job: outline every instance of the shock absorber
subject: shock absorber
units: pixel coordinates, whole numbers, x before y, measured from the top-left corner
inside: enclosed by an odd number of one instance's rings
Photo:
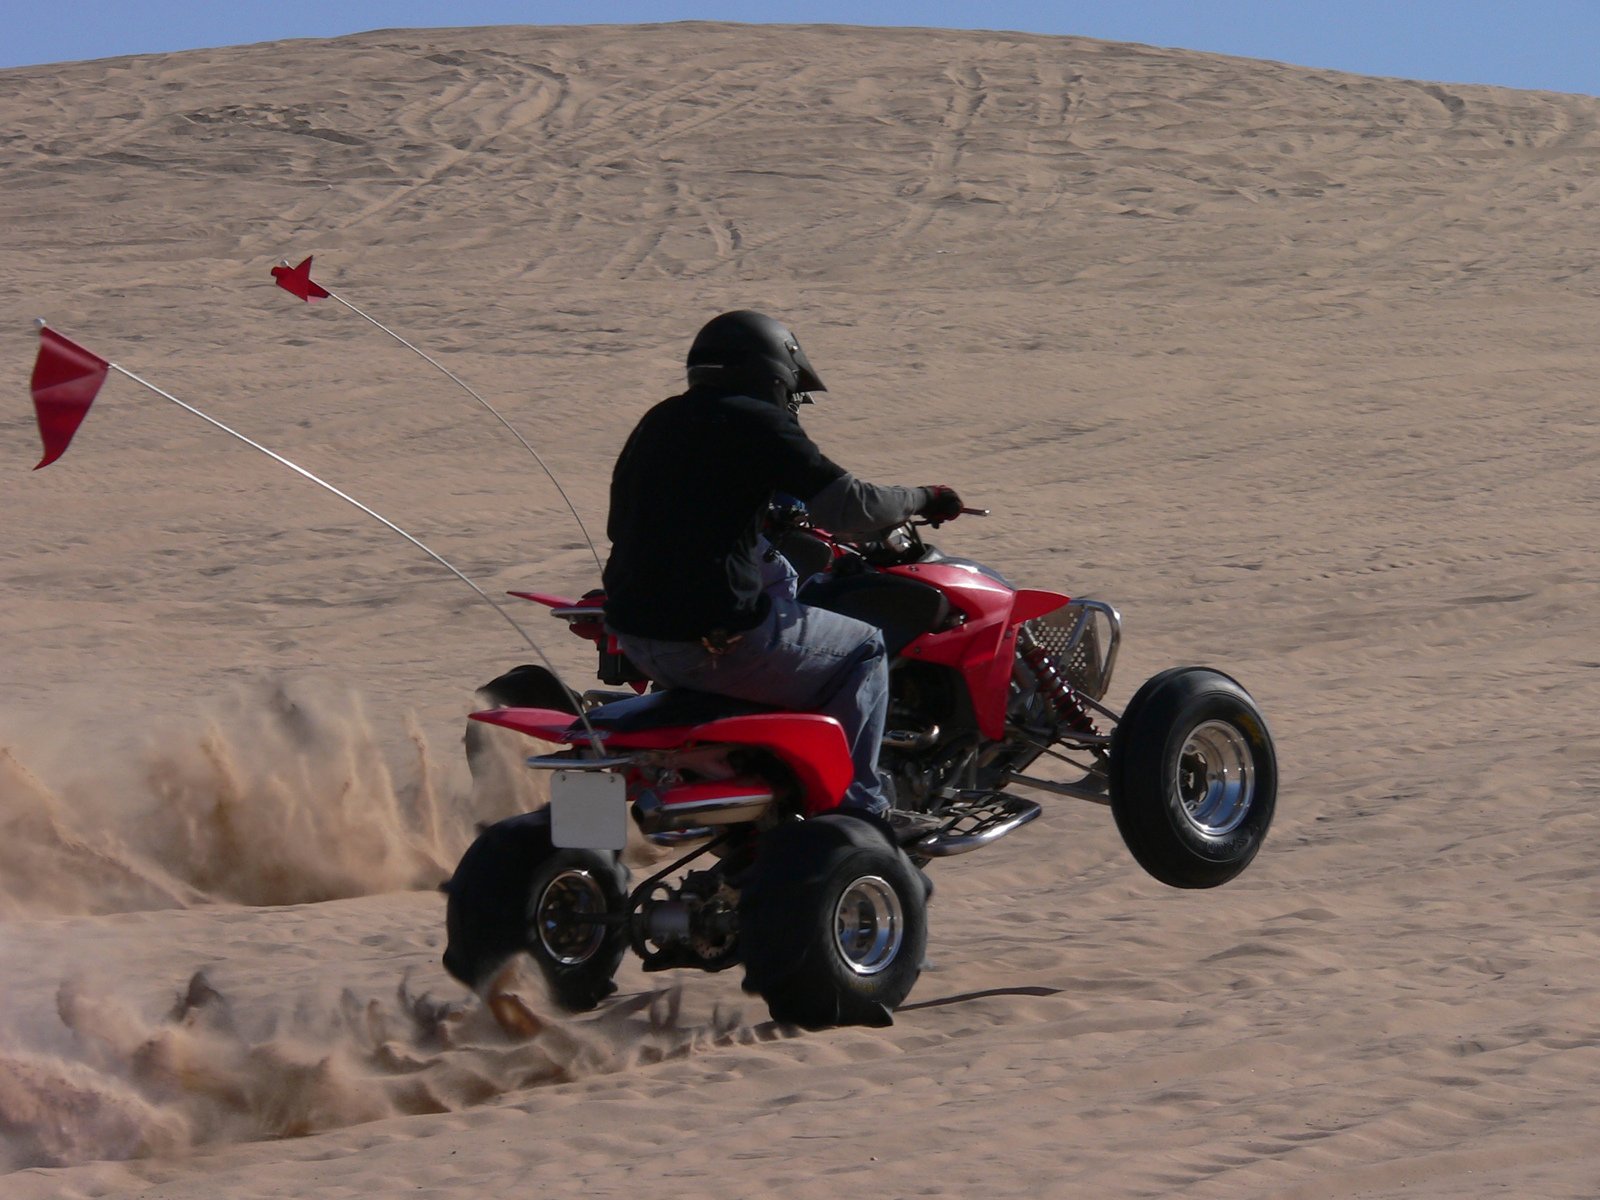
[[[1025,625],[1018,632],[1018,653],[1035,677],[1041,693],[1049,699],[1058,716],[1068,728],[1079,733],[1094,735],[1099,733],[1084,702],[1060,670],[1054,658]]]

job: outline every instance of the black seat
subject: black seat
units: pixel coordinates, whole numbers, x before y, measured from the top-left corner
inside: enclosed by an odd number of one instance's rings
[[[778,711],[778,706],[737,699],[720,695],[679,688],[671,688],[607,703],[590,710],[587,715],[589,722],[599,728],[625,733],[675,726],[691,726],[722,718]]]

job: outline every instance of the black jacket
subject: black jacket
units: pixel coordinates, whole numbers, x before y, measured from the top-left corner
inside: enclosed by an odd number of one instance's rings
[[[613,471],[607,532],[613,547],[603,575],[607,624],[620,632],[663,640],[694,641],[716,630],[735,632],[755,626],[766,613],[756,544],[765,510],[778,491],[808,502],[819,525],[837,532],[890,526],[904,520],[929,500],[927,489],[888,488],[862,483],[822,454],[787,409],[775,403],[701,386],[657,404],[639,422],[625,444]]]

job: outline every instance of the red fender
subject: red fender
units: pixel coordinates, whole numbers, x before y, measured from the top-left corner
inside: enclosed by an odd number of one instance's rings
[[[1070,603],[1071,597],[1062,594],[1041,590],[1023,589],[1016,592],[1012,607],[1011,624],[1019,624],[1054,611]]]
[[[855,774],[847,742],[841,725],[834,718],[818,714],[766,713],[715,720],[694,730],[696,742],[727,742],[760,746],[774,752],[796,775],[804,790],[803,805],[808,816],[837,807]]]
[[[1016,590],[968,566],[935,562],[889,568],[889,572],[937,585],[968,619],[954,628],[931,632],[914,639],[901,654],[904,658],[941,664],[958,669],[966,681],[981,735],[992,740],[1003,737],[1008,686],[1011,677],[1017,626],[1071,602],[1069,597],[1057,593],[1032,589]]]
[[[627,733],[606,731],[602,742],[607,750],[665,750],[705,743],[730,743],[763,747],[773,752],[794,772],[803,790],[803,806],[810,816],[837,807],[855,773],[843,729],[834,718],[816,714],[778,712],[723,718],[697,726],[664,727]],[[513,730],[544,741],[562,744],[588,744],[588,737],[572,715],[559,710],[507,707],[469,713],[473,720]]]
[[[571,713],[558,710],[531,708],[504,707],[470,713],[468,718],[488,724],[504,727],[548,742],[567,743],[571,741],[567,734],[575,719]]]

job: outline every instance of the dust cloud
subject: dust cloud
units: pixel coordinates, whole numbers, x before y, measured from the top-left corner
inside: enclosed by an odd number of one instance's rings
[[[515,1091],[632,1069],[705,1050],[784,1037],[787,1031],[770,1023],[748,1024],[740,1012],[716,1012],[702,1024],[681,1020],[679,989],[664,989],[617,1001],[597,1015],[575,1018],[557,1012],[531,969],[514,968],[497,981],[496,1005],[417,994],[403,979],[392,997],[363,999],[348,990],[321,1008],[303,1003],[249,1019],[200,972],[192,977],[166,1016],[152,1022],[114,994],[68,982],[57,993],[57,1012],[77,1046],[74,1056],[0,1051],[0,1171],[110,1159],[176,1156],[212,1144],[303,1136],[388,1117],[457,1111]],[[496,1018],[498,1008],[519,1014],[511,1023]]]
[[[155,1014],[115,981],[67,978],[55,989],[55,1018],[43,1011],[26,1034],[13,1011],[0,1033],[0,1171],[106,1160],[168,1158],[217,1144],[302,1136],[388,1117],[456,1111],[512,1092],[655,1062],[711,1045],[783,1035],[718,1011],[701,1024],[683,1022],[675,989],[622,998],[596,1014],[574,1017],[557,1010],[525,959],[500,973],[485,999],[456,992],[442,999],[401,980],[391,996],[362,995],[338,966],[294,993],[225,996],[226,968],[205,967],[175,991],[170,1009]],[[87,753],[0,742],[0,932],[9,923],[177,908],[311,904],[403,889],[432,889],[446,878],[479,824],[534,807],[544,800],[520,760],[524,740],[494,729],[476,739],[471,781],[454,745],[448,759],[436,754],[413,717],[376,722],[358,697],[276,682],[253,687],[188,725],[150,731],[134,746]]]
[[[86,753],[77,746],[42,752],[38,746],[0,743],[0,919],[97,914],[190,906],[215,900],[250,905],[284,905],[435,886],[446,878],[480,822],[498,819],[539,803],[527,775],[494,761],[469,785],[455,745],[441,761],[413,716],[401,714],[380,730],[359,697],[274,681],[256,686],[181,725],[148,732],[133,749]],[[512,751],[491,742],[486,753],[506,758]]]

